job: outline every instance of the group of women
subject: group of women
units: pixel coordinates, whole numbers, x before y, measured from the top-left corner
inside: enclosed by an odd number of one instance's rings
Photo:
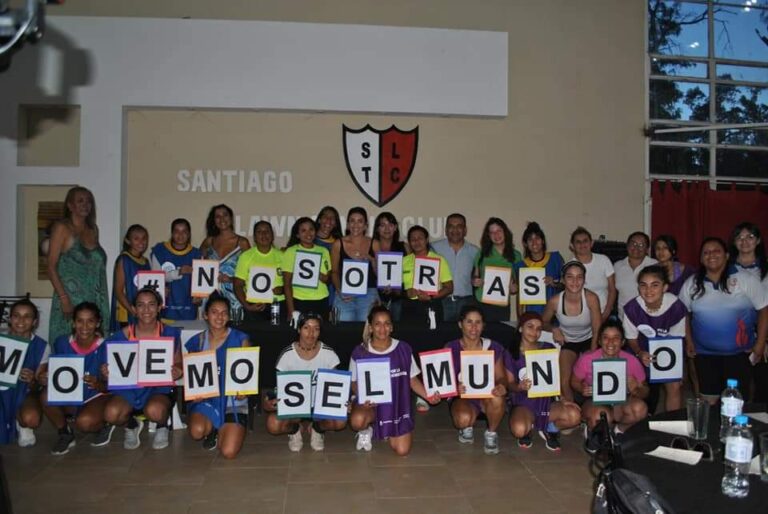
[[[379,214],[369,238],[367,213],[361,208],[350,209],[343,237],[338,211],[324,207],[315,220],[301,217],[294,226],[286,249],[276,249],[271,225],[263,220],[254,226],[254,246],[233,231],[233,211],[223,204],[211,208],[206,226],[209,233],[199,250],[191,246],[189,221],[174,219],[169,241],[155,245],[148,260],[144,256],[149,240],[146,228],[131,225],[115,267],[114,324],[107,321],[104,253],[99,246],[93,198],[87,189],[75,188],[67,195],[65,219],[52,227],[48,270],[55,289],[50,333],[54,353],[86,356],[88,401],[74,412],[45,402],[47,345],[34,337],[37,309],[29,302],[13,306],[11,334],[32,340],[18,388],[3,392],[6,439],[29,445],[43,412],[61,432],[54,453],[66,453],[75,440],[67,420],[72,414],[78,430],[99,432],[91,444],[108,444],[115,426],[125,427],[125,448],[139,447],[143,423],[137,413],[158,424],[152,447],[162,448],[168,445],[167,419],[173,399],[168,389],[130,390],[106,395],[107,368],[104,361],[104,328],[112,326],[111,341],[162,335],[176,340],[175,379],[181,375],[179,331],[160,323],[160,319],[194,319],[198,306],[188,293],[192,258],[212,258],[220,261],[220,290],[205,302],[203,310],[209,329],[186,343],[188,352],[248,345],[247,335],[229,327],[231,313],[241,308],[247,318],[267,317],[267,304],[247,301],[244,288],[251,265],[277,267],[273,292],[285,319],[300,311],[298,340],[283,352],[277,370],[338,367],[332,348],[319,340],[320,327],[333,308],[341,320],[367,319],[371,334],[354,352],[349,366],[354,376],[356,359],[386,355],[390,361],[395,399],[391,405],[350,404],[349,426],[358,433],[357,448],[370,450],[372,437],[387,439],[396,454],[408,454],[414,425],[411,413],[410,391],[434,404],[440,398],[427,396],[409,345],[391,338],[393,323],[421,316],[452,291],[452,278],[446,261],[431,250],[426,229],[416,226],[408,231],[407,243],[401,241],[396,218],[390,213]],[[668,411],[681,407],[682,381],[649,385],[649,340],[660,337],[683,337],[687,356],[693,360],[694,389],[714,403],[728,378],[737,378],[745,397],[766,397],[765,341],[768,330],[768,266],[758,227],[747,222],[734,228],[730,243],[709,237],[701,244],[699,269],[677,262],[675,239],[660,235],[651,245],[646,234],[632,233],[627,241],[629,257],[613,266],[605,256],[592,252],[592,235],[580,226],[571,235],[572,260],[565,263],[559,253],[547,250],[546,237],[537,223],[529,223],[523,235],[524,256],[515,251],[510,230],[501,219],[491,218],[485,226],[472,284],[481,288],[484,266],[545,267],[546,305],[517,305],[520,343],[511,348],[481,337],[484,319],[499,319],[498,311],[479,302],[463,310],[459,323],[463,337],[448,344],[456,360],[461,350],[494,350],[496,364],[493,397],[481,400],[455,399],[450,402],[451,417],[462,443],[473,442],[475,420],[485,418],[484,451],[498,452],[497,430],[509,409],[509,427],[522,448],[532,445],[532,434],[539,433],[549,449],[559,449],[558,432],[586,421],[588,434],[603,412],[622,430],[656,409],[662,390]],[[207,448],[219,448],[224,456],[235,457],[242,444],[248,412],[245,398],[222,396],[189,405],[189,433]],[[559,351],[562,394],[558,399],[529,399],[524,352],[549,347],[541,338],[546,330]],[[628,361],[627,402],[611,408],[591,404],[591,361],[618,356]],[[325,431],[343,429],[346,423],[280,419],[267,416],[268,432],[288,435],[291,451],[302,448],[302,431],[309,431],[312,449],[322,450]],[[375,255],[393,251],[404,252],[403,289],[377,289],[375,279]],[[339,273],[343,259],[367,260],[370,278],[365,296],[342,295]],[[293,286],[293,265],[299,249],[321,254],[320,284],[315,289]],[[438,295],[413,289],[414,258],[423,256],[442,260]],[[165,306],[153,290],[137,290],[132,277],[138,269],[163,269],[168,284]],[[618,283],[620,265],[630,273],[638,292],[623,303]],[[264,410],[275,411],[277,398],[264,397]],[[622,307],[620,321],[611,314],[617,296]],[[515,272],[509,293],[516,293]]]

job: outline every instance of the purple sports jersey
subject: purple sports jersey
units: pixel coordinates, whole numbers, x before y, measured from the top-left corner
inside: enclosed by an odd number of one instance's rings
[[[352,353],[351,358],[356,361],[363,359],[382,358],[388,358],[390,362],[390,375],[393,403],[376,405],[376,418],[372,425],[375,439],[382,439],[401,436],[414,431],[414,422],[411,410],[411,396],[410,375],[412,358],[412,348],[406,343],[400,340],[394,350],[386,354],[371,353],[364,345],[357,345]]]
[[[530,410],[533,414],[535,419],[534,426],[537,430],[542,430],[546,431],[550,415],[550,407],[553,400],[553,397],[535,398],[529,398],[526,391],[519,392],[509,392],[508,401],[511,407],[524,407]],[[526,362],[524,353],[521,348],[518,358],[515,359],[509,352],[505,362],[505,366],[513,375],[518,383],[527,378],[526,367]],[[551,343],[539,342],[538,349],[542,350],[555,348]]]
[[[443,347],[450,349],[452,357],[454,369],[457,375],[460,373],[461,367],[461,353],[462,349],[461,345],[461,341],[457,339],[449,342]],[[494,352],[494,362],[498,362],[499,358],[504,358],[506,351],[498,342],[484,338],[482,340],[482,350],[486,351],[490,350]],[[476,412],[482,412],[482,400],[478,399],[466,399],[472,405]],[[456,378],[458,383],[460,381],[458,376]],[[448,401],[452,401],[456,398],[453,398]]]
[[[674,302],[666,311],[659,315],[652,315],[646,312],[639,303],[641,299],[638,297],[628,302],[624,307],[624,312],[626,319],[627,317],[636,328],[642,325],[650,326],[655,332],[658,337],[664,337],[668,335],[670,330],[684,319],[688,311],[683,303],[679,299],[675,299]],[[638,330],[637,342],[642,350],[647,352],[649,348],[648,339],[647,335],[642,331]]]

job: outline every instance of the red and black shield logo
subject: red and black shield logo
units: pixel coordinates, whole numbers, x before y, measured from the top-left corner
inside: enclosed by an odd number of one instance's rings
[[[377,206],[381,207],[393,200],[402,190],[412,175],[416,159],[418,143],[418,126],[409,131],[403,131],[393,125],[384,131],[377,130],[368,125],[358,130],[351,129],[344,124],[343,133],[345,159],[348,170],[354,182],[361,192]]]

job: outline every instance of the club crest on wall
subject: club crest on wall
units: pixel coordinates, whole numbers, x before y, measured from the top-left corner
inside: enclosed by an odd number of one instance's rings
[[[418,126],[409,131],[403,131],[393,125],[385,130],[377,130],[369,125],[357,130],[343,125],[343,139],[346,165],[352,179],[360,191],[374,204],[381,207],[393,200],[403,189],[412,175],[416,159],[418,143]]]

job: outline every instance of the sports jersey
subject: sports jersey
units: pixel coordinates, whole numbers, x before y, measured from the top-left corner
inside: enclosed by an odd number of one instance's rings
[[[637,339],[638,343],[642,350],[648,351],[648,338],[679,337],[685,337],[685,330],[687,309],[683,303],[674,295],[670,293],[665,293],[658,311],[650,313],[641,297],[637,297],[626,304],[624,310],[625,314],[623,324],[626,339]]]
[[[115,274],[119,265],[122,269],[124,277],[125,296],[131,305],[138,291],[137,282],[137,275],[138,271],[147,271],[151,270],[149,260],[143,257],[137,258],[132,255],[128,252],[124,251],[118,257],[115,264]],[[116,292],[113,289],[110,320],[112,320],[110,330],[115,331],[121,328],[120,324],[133,323],[136,321],[135,317],[126,310],[117,300]]]
[[[416,255],[412,253],[407,255],[403,259],[402,269],[403,275],[403,286],[406,291],[414,287],[414,275]],[[427,252],[427,257],[440,260],[439,273],[439,285],[438,289],[445,283],[452,281],[452,274],[446,259],[440,255],[431,250]],[[417,299],[417,295],[410,298],[413,299]]]
[[[728,293],[716,288],[715,284],[705,278],[703,294],[693,298],[695,287],[695,276],[690,277],[683,286],[679,298],[691,313],[691,329],[696,351],[703,355],[733,355],[750,350],[755,343],[755,328],[757,321],[757,311],[768,305],[768,293],[757,278],[748,273],[739,271],[728,276],[727,283]]]
[[[297,251],[312,253],[321,255],[320,273],[328,275],[331,270],[331,264],[330,255],[327,249],[321,246],[316,245],[311,248],[305,248],[300,244],[296,244],[286,249],[283,254],[282,271],[292,273],[295,277],[296,271],[294,270]],[[292,283],[293,297],[299,300],[321,300],[329,296],[328,286],[323,282],[318,279],[318,286],[315,288],[293,285]]]
[[[225,417],[227,413],[247,414],[247,399],[237,400],[235,396],[224,396],[225,388],[226,355],[229,348],[241,348],[248,338],[247,334],[234,329],[229,329],[226,338],[216,350],[219,385],[220,396],[194,402],[187,402],[187,409],[190,414],[199,413],[207,417],[217,430],[225,423]],[[185,344],[187,351],[191,353],[210,350],[209,332],[206,330],[190,338]]]
[[[152,249],[150,259],[152,269],[165,272],[166,290],[165,306],[161,314],[163,318],[173,320],[193,320],[197,318],[197,307],[193,302],[191,294],[191,274],[180,274],[181,266],[191,266],[193,260],[203,258],[199,249],[190,245],[180,251],[175,249],[170,242],[166,241],[155,245]]]
[[[559,252],[554,251],[546,253],[543,259],[539,261],[534,261],[526,256],[522,261],[514,263],[514,268],[517,282],[519,283],[519,270],[526,267],[541,267],[545,269],[545,275],[553,278],[558,281],[563,264],[563,259]],[[543,313],[546,305],[522,305],[522,312],[532,312]],[[554,286],[546,286],[546,300],[558,292]]]
[[[68,356],[75,355],[84,356],[84,370],[85,374],[101,377],[101,365],[105,360],[105,346],[103,345],[104,339],[99,337],[95,340],[89,348],[84,349],[78,346],[76,342],[72,336],[63,335],[55,340],[52,356]],[[89,388],[86,384],[84,388],[84,401],[87,401],[100,394],[97,390]]]
[[[534,414],[534,425],[536,429],[546,431],[549,420],[552,397],[528,398],[528,391],[510,392],[508,398],[508,402],[511,406],[528,408]],[[513,375],[518,384],[527,378],[527,366],[525,354],[521,348],[517,360],[507,351],[505,366]],[[551,349],[555,348],[552,344],[543,342],[538,342],[538,350]]]
[[[138,410],[143,409],[150,397],[157,394],[170,394],[172,390],[172,386],[153,386],[151,387],[140,387],[129,389],[122,389],[111,391],[115,394],[124,398],[134,409]],[[158,329],[155,336],[166,338],[172,338],[174,341],[174,352],[180,352],[181,348],[181,340],[180,342],[181,329],[176,327],[171,327],[158,323]],[[123,330],[119,330],[111,335],[104,343],[114,342],[137,341],[138,339],[135,335],[135,325],[129,325],[128,328],[129,333],[127,337]],[[107,362],[106,348],[105,346],[104,357],[104,362]]]
[[[25,382],[18,381],[15,387],[0,386],[0,444],[8,444],[16,438],[17,430],[16,424],[17,414],[29,392],[29,385]],[[21,369],[29,369],[35,372],[49,352],[48,343],[40,337],[33,335],[29,343]]]
[[[411,409],[411,394],[410,379],[421,373],[412,354],[412,348],[406,343],[392,338],[390,347],[384,352],[378,352],[369,346],[359,345],[354,348],[351,356],[349,369],[352,374],[352,380],[356,382],[357,376],[356,361],[362,359],[388,357],[390,364],[390,372],[392,391],[392,402],[387,404],[376,404],[376,419],[372,424],[374,435],[377,439],[400,436],[412,432],[414,428],[414,422]]]
[[[245,291],[247,296],[249,275],[251,267],[256,266],[274,268],[276,271],[274,282],[272,288],[283,287],[282,265],[283,259],[283,252],[273,246],[265,255],[256,246],[242,253],[238,259],[235,273],[235,277],[245,281]],[[283,301],[285,298],[284,294],[275,295],[276,301]],[[270,303],[264,300],[247,300],[251,303]]]

